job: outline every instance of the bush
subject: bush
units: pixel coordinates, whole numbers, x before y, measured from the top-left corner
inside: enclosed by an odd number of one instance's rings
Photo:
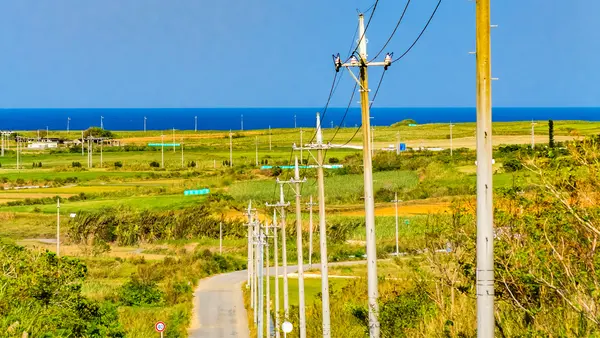
[[[149,163],[150,167],[157,168],[161,167],[160,166],[160,163],[156,162],[157,161],[153,161]]]
[[[391,127],[406,126],[410,124],[417,124],[417,122],[415,120],[411,119],[405,119],[399,122],[397,122],[391,125],[393,126]]]
[[[187,165],[188,167],[192,167],[193,168],[197,166],[196,162],[194,161],[189,161]]]
[[[82,167],[81,163],[79,162],[74,162],[76,161],[72,162],[72,167],[74,168],[78,168]]]
[[[329,163],[332,164],[336,164],[340,162],[340,160],[338,158],[334,157],[330,157],[328,160]]]
[[[506,172],[514,172],[522,169],[523,167],[522,163],[519,160],[515,159],[507,159],[503,164],[503,168],[504,168]]]
[[[152,305],[161,303],[164,294],[159,290],[156,282],[151,280],[143,280],[136,276],[135,276],[119,288],[119,299],[122,304],[128,306]]]
[[[123,167],[123,163],[120,161],[118,161],[114,163],[114,167],[117,168],[121,168]]]

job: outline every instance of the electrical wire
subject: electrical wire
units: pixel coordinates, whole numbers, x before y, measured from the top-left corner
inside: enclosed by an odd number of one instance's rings
[[[439,0],[437,5],[435,8],[426,24],[418,36],[409,48],[399,57],[393,60],[392,63],[399,61],[401,59],[408,54],[417,43],[420,39],[426,30],[433,19],[436,13],[442,2],[442,0]]]
[[[354,50],[348,58],[349,58],[355,53],[356,53],[359,47],[367,32],[373,17],[376,11],[379,0],[376,0],[374,4],[371,6],[372,10],[366,25],[363,33],[359,39],[357,44]]]
[[[370,109],[373,105],[381,87],[381,85],[385,76],[386,72],[385,69],[379,81],[375,92],[372,100],[371,101],[369,108]],[[346,142],[341,146],[343,146],[348,145],[356,136],[361,129],[362,127],[362,125],[358,127],[351,138]]]
[[[346,118],[350,108],[355,95],[358,84],[356,83],[355,83],[350,99],[347,106],[344,114],[340,122],[337,127],[335,132],[333,136],[330,140],[329,142],[332,143],[335,138],[344,122]]]
[[[390,35],[390,36],[386,42],[376,55],[368,62],[371,62],[379,57],[384,50],[387,46],[390,43],[404,18],[408,8],[412,0],[408,0],[400,17],[394,29]]]

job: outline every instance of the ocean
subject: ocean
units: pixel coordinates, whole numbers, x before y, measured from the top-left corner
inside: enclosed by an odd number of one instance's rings
[[[93,108],[47,109],[43,108],[27,109],[19,109],[6,108],[0,110],[0,130],[32,130],[49,128],[51,130],[66,130],[68,117],[70,130],[86,129],[91,126],[100,126],[102,115],[104,128],[111,130],[144,130],[144,116],[147,130],[165,130],[174,128],[180,130],[194,130],[197,115],[197,130],[243,130],[274,128],[311,127],[315,126],[315,115],[318,111],[323,112],[323,108],[136,108]],[[429,123],[472,122],[476,120],[475,108],[372,108],[371,113],[373,126],[386,126],[405,119],[414,119],[418,124]],[[585,120],[596,121],[600,120],[600,107],[516,108],[493,108],[493,121],[556,120]],[[328,108],[321,123],[326,127],[337,126],[353,127],[361,124],[360,108],[351,108],[345,117],[346,108]]]

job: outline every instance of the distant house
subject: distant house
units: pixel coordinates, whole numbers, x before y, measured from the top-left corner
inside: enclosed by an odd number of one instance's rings
[[[57,148],[58,146],[58,142],[50,142],[52,141],[46,142],[41,142],[35,141],[37,142],[32,142],[28,143],[27,148],[32,149],[46,149]]]

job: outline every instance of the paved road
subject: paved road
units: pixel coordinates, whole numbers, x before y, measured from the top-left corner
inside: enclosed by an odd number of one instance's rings
[[[188,331],[188,337],[193,338],[249,338],[249,328],[247,315],[243,301],[242,285],[247,279],[247,270],[234,272],[218,275],[201,280],[194,294],[194,308],[191,328]],[[366,260],[346,262],[330,263],[330,266],[341,265],[350,265],[365,264]],[[288,274],[297,271],[297,266],[288,266]],[[274,268],[270,268],[269,273],[274,276]],[[279,267],[279,274],[283,275],[283,268]],[[312,268],[319,268],[319,264],[313,264]],[[304,265],[305,271],[309,265]]]
[[[194,294],[194,308],[192,322],[192,326],[188,331],[189,338],[249,338],[249,328],[246,310],[243,301],[242,284],[246,282],[247,278],[247,270],[239,271],[218,275],[201,280]],[[295,272],[298,268],[295,266],[288,266],[288,273]],[[270,268],[270,274],[275,275],[274,268]],[[281,266],[279,269],[280,275],[284,272]]]

